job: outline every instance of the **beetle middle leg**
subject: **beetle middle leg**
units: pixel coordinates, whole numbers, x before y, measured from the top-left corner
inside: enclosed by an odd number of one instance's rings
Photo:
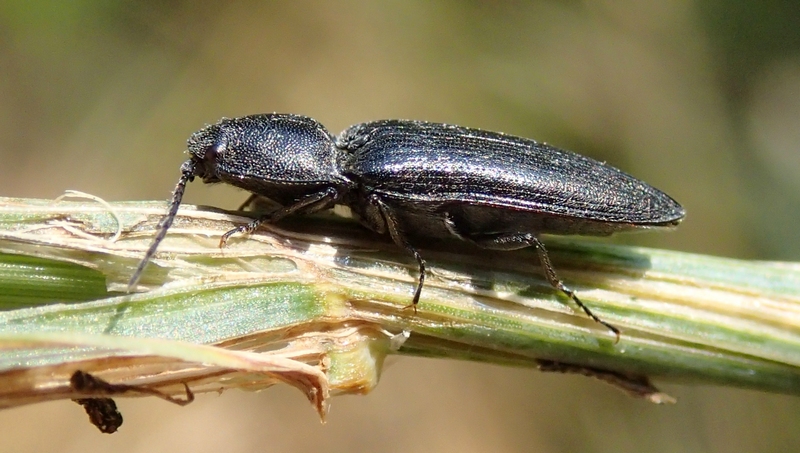
[[[412,254],[416,260],[419,266],[419,274],[417,286],[411,304],[404,308],[412,307],[416,313],[418,303],[420,298],[426,275],[426,264],[420,253],[407,240],[398,225],[398,221],[391,208],[376,195],[370,195],[369,201],[377,210],[393,241],[397,245],[403,248]],[[366,219],[369,223],[377,225],[376,219]]]
[[[322,191],[312,194],[291,205],[280,208],[277,210],[261,216],[247,224],[239,226],[229,231],[222,235],[219,246],[221,248],[225,246],[229,238],[234,234],[241,233],[249,234],[256,230],[263,223],[268,222],[273,223],[277,222],[283,218],[294,214],[309,213],[315,212],[331,206],[338,198],[338,192],[334,187],[330,187]]]
[[[476,246],[487,249],[510,251],[533,246],[535,248],[546,277],[551,286],[562,292],[575,302],[591,319],[605,327],[615,334],[618,343],[620,335],[620,329],[602,320],[589,309],[577,296],[573,290],[567,287],[557,275],[544,245],[534,233],[493,233],[489,234],[471,233],[460,230],[457,222],[451,214],[445,213],[445,224],[448,230],[455,236],[463,240],[474,243]]]

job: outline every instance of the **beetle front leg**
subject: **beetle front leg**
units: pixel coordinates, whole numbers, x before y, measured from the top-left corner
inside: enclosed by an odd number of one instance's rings
[[[309,213],[315,212],[331,206],[339,197],[338,192],[335,188],[331,187],[321,192],[315,193],[305,197],[296,203],[279,209],[270,213],[263,215],[244,225],[239,226],[229,231],[222,235],[219,246],[220,248],[224,247],[231,236],[238,233],[244,233],[249,234],[256,230],[263,223],[268,222],[273,223],[277,222],[283,218],[294,214]]]
[[[254,193],[253,193],[239,206],[237,210],[239,211],[243,211],[253,203],[253,202],[260,196]]]

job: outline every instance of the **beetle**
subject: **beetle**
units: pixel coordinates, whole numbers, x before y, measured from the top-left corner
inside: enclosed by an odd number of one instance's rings
[[[280,207],[222,235],[221,248],[233,234],[254,232],[263,222],[277,222],[288,216],[313,213],[339,204],[349,206],[366,228],[391,237],[392,241],[415,257],[419,271],[411,306],[417,307],[426,276],[425,261],[414,243],[420,238],[456,238],[486,249],[511,250],[534,246],[548,282],[575,302],[590,318],[608,328],[619,338],[619,329],[597,317],[556,274],[539,234],[603,236],[618,232],[677,225],[685,216],[684,208],[665,193],[613,167],[584,156],[526,138],[446,124],[406,120],[383,120],[357,124],[334,136],[316,120],[300,115],[271,113],[223,119],[196,132],[188,140],[189,159],[184,164],[168,210],[153,241],[128,284],[131,291],[172,224],[188,182],[200,177],[204,183],[226,183],[278,203]]]

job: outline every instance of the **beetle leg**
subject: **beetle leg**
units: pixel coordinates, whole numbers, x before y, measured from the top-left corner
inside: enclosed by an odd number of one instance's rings
[[[404,308],[413,307],[416,314],[417,307],[426,276],[426,265],[424,260],[419,253],[406,239],[398,226],[397,220],[393,213],[391,208],[387,205],[376,195],[372,194],[369,198],[369,202],[377,207],[385,223],[387,229],[393,241],[397,245],[403,248],[412,254],[416,260],[419,266],[419,274],[418,283],[411,304]]]
[[[255,201],[255,200],[260,196],[254,193],[253,193],[239,206],[237,210],[239,211],[243,211]]]
[[[561,291],[569,297],[593,320],[609,329],[616,337],[615,343],[619,342],[620,336],[620,330],[614,326],[604,321],[597,316],[575,295],[574,291],[565,286],[558,277],[550,261],[549,256],[542,242],[536,236],[531,234],[532,244],[536,249],[539,258],[543,268],[544,268],[546,277],[550,284]]]
[[[478,247],[489,249],[509,251],[531,246],[535,247],[538,256],[545,273],[546,278],[551,286],[562,292],[575,302],[591,319],[607,328],[616,335],[616,342],[619,342],[620,333],[619,329],[596,316],[575,294],[573,290],[567,287],[557,275],[544,245],[534,233],[506,233],[484,234],[470,234],[459,230],[458,225],[451,213],[444,213],[445,223],[448,230],[455,236],[463,240],[474,243]]]
[[[323,191],[315,193],[308,196],[295,203],[259,217],[247,224],[239,226],[229,231],[222,235],[219,246],[220,248],[224,247],[231,236],[238,233],[242,233],[249,234],[256,230],[261,224],[267,222],[274,223],[289,215],[315,212],[330,206],[338,197],[338,192],[334,187],[330,187]]]
[[[243,211],[247,210],[251,212],[258,213],[270,211],[274,211],[280,209],[281,205],[269,198],[257,194],[253,194],[244,201],[237,209],[239,211]]]

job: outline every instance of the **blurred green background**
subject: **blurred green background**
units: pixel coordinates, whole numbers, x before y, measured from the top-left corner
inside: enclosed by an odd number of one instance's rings
[[[353,123],[384,118],[424,119],[496,130],[538,139],[611,163],[669,193],[687,208],[688,218],[676,232],[618,237],[617,241],[739,258],[798,261],[800,252],[800,5],[795,1],[733,0],[633,2],[601,1],[395,1],[201,2],[0,1],[0,196],[53,198],[73,188],[111,200],[167,199],[178,177],[188,134],[223,117],[275,111],[311,115],[336,133]],[[238,392],[202,397],[184,409],[155,400],[119,402],[127,423],[113,437],[99,434],[76,404],[60,402],[1,412],[2,451],[110,451],[121,452],[198,451],[355,451],[724,452],[747,451],[784,452],[800,450],[800,399],[733,389],[662,385],[680,401],[675,407],[660,407],[632,399],[589,379],[482,365],[419,359],[398,359],[387,368],[380,386],[370,396],[335,398],[327,426],[321,426],[302,396],[291,388],[275,388],[257,395]],[[186,202],[235,208],[246,196],[226,187],[211,187],[190,186]]]

